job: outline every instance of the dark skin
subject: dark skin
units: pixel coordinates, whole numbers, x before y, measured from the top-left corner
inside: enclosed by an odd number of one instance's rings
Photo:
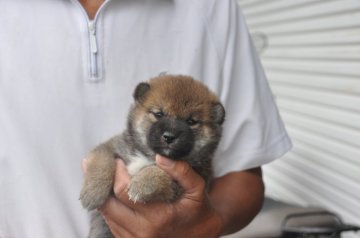
[[[157,155],[156,163],[159,167],[165,171],[184,188],[184,195],[176,202],[171,204],[165,203],[153,203],[143,204],[130,201],[125,191],[130,178],[123,163],[119,160],[117,164],[114,191],[116,196],[110,199],[99,209],[116,238],[144,237],[155,238],[165,237],[180,238],[186,237],[193,238],[205,237],[210,238],[232,233],[244,228],[255,216],[261,208],[264,197],[264,186],[260,167],[231,173],[214,179],[209,192],[205,192],[205,182],[187,163],[180,161],[174,161]],[[80,0],[90,19],[94,18],[104,0]],[[83,165],[86,171],[86,160]]]
[[[95,16],[98,10],[102,4],[103,4],[104,0],[79,0],[79,1],[86,11],[88,15],[89,19],[94,19]]]
[[[171,175],[185,189],[184,194],[180,200],[172,204],[157,203],[153,204],[135,204],[128,200],[128,196],[125,192],[129,178],[122,164],[118,165],[115,187],[115,191],[117,198],[111,199],[101,208],[101,212],[108,219],[108,223],[114,234],[119,234],[119,237],[144,237],[139,232],[145,232],[145,237],[194,237],[218,237],[221,235],[232,233],[246,226],[257,213],[262,206],[264,189],[261,177],[261,170],[258,168],[241,172],[231,173],[214,180],[209,193],[205,192],[205,184],[202,178],[193,171],[186,162],[168,160],[168,165],[162,163],[161,159],[166,161],[166,158],[157,156],[157,165]],[[127,236],[124,231],[129,232]],[[137,227],[142,227],[141,231]]]
[[[251,221],[261,208],[264,196],[264,187],[261,174],[261,168],[256,168],[243,171],[230,173],[221,177],[214,179],[209,194],[205,190],[205,182],[186,162],[180,161],[174,161],[157,155],[156,160],[157,165],[164,170],[184,188],[184,194],[176,203],[151,203],[143,204],[130,201],[126,192],[130,177],[123,162],[118,159],[117,164],[114,189],[115,197],[109,198],[107,202],[99,209],[116,238],[135,237],[145,237],[162,238],[205,237],[210,238],[232,233],[237,231],[244,227]],[[86,172],[86,160],[82,165]]]

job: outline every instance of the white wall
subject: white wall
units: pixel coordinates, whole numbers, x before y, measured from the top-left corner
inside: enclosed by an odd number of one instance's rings
[[[259,48],[262,61],[281,113],[294,145],[293,150],[280,160],[264,167],[264,177],[267,188],[266,195],[302,205],[317,205],[324,206],[340,214],[345,221],[360,224],[360,0],[239,0],[255,42]],[[348,233],[345,237],[360,237],[360,233]]]

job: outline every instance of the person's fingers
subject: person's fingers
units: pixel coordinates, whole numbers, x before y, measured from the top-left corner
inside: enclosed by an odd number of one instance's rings
[[[134,221],[135,218],[136,220],[136,215],[135,211],[131,208],[127,206],[117,199],[113,197],[110,197],[99,209],[99,211],[104,218],[107,223],[111,222],[114,223],[113,225],[125,227],[130,227],[130,226]]]
[[[126,206],[126,205],[114,197],[110,197],[103,206],[99,208],[99,211],[110,228],[114,235],[119,234],[121,235],[115,237],[145,237],[144,235],[151,237],[156,237],[151,235],[153,233],[155,234],[160,231],[158,229],[163,227],[170,223],[174,218],[174,209],[169,209],[170,205],[166,204],[156,203],[144,204],[138,203],[134,204],[134,208]]]
[[[203,178],[199,175],[191,168],[189,164],[183,161],[175,161],[159,155],[156,155],[156,162],[158,166],[166,172],[176,181],[177,181],[184,190],[183,196],[193,200],[197,200],[202,198],[204,192],[205,186],[205,182]]]
[[[130,180],[130,176],[127,171],[125,164],[121,159],[117,159],[116,162],[116,168],[114,180],[114,188],[113,188],[115,196],[117,197],[121,197],[124,192],[126,192]]]
[[[116,238],[120,238],[135,237],[135,235],[130,232],[125,228],[123,226],[119,226],[115,221],[111,220],[107,220],[106,222],[112,233]]]
[[[87,163],[88,161],[84,158],[83,160],[82,158],[81,165],[81,169],[84,174],[86,174],[87,170]]]

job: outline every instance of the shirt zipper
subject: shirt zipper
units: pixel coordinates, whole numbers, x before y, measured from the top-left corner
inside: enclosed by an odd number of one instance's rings
[[[100,61],[99,57],[102,57],[99,53],[99,48],[97,34],[96,24],[99,13],[111,0],[105,0],[105,1],[101,6],[93,20],[90,20],[86,12],[79,2],[78,0],[70,0],[74,3],[79,6],[82,10],[83,14],[86,18],[88,27],[89,47],[89,73],[90,81],[93,82],[98,82],[102,79],[101,70],[99,65]]]
[[[88,22],[89,38],[90,59],[90,77],[91,81],[98,81],[98,75],[99,77],[98,70],[98,44],[96,34],[96,22],[93,20]]]

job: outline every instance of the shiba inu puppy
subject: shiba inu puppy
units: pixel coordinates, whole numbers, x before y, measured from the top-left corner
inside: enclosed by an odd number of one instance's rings
[[[181,196],[182,192],[181,188],[170,176],[155,165],[155,155],[159,154],[175,160],[183,160],[189,163],[192,168],[208,182],[212,175],[211,160],[221,137],[222,127],[225,115],[225,111],[217,96],[201,83],[187,76],[164,75],[154,78],[147,82],[138,84],[133,94],[135,103],[131,106],[125,131],[93,149],[87,157],[87,169],[80,197],[83,207],[89,210],[93,210],[102,205],[108,197],[113,194],[115,159],[122,159],[125,163],[131,178],[129,186],[127,191],[130,199],[135,202],[152,202],[156,201],[173,202]],[[99,214],[95,211],[92,218],[91,225],[90,237],[113,237]]]

